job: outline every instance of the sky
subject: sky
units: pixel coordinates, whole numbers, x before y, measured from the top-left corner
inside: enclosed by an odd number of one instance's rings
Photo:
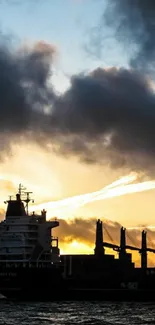
[[[100,6],[97,6],[97,12],[95,4],[88,1],[80,1],[64,0],[52,1],[46,0],[32,3],[32,1],[24,2],[24,1],[18,5],[9,5],[4,1],[1,5],[1,25],[3,30],[16,36],[22,42],[33,42],[37,40],[45,40],[55,45],[58,49],[58,53],[57,72],[55,77],[57,88],[61,90],[65,88],[68,84],[67,75],[71,75],[79,71],[89,69],[92,63],[82,49],[83,43],[84,43],[87,31],[96,21],[100,10]]]
[[[30,42],[34,42],[38,40],[43,40],[53,44],[58,48],[58,56],[56,64],[55,80],[56,88],[61,91],[67,87],[69,82],[69,77],[76,73],[91,70],[100,65],[119,65],[121,60],[121,63],[126,64],[126,55],[121,52],[121,59],[120,58],[120,50],[115,51],[115,55],[102,58],[93,57],[86,51],[84,49],[89,38],[90,29],[96,26],[101,11],[104,7],[104,1],[97,1],[85,0],[81,1],[75,0],[64,0],[52,1],[48,0],[44,1],[41,0],[37,1],[15,1],[16,5],[11,5],[12,1],[2,1],[0,15],[1,27],[4,32],[15,36],[20,43]]]
[[[90,39],[94,32],[94,28],[98,23],[100,15],[106,5],[106,1],[76,0],[55,0],[23,1],[11,2],[3,0],[0,4],[0,27],[3,34],[10,35],[10,38],[16,47],[26,44],[32,44],[41,40],[49,43],[55,46],[56,50],[56,54],[53,67],[53,74],[52,81],[57,92],[62,93],[70,86],[70,79],[73,75],[92,71],[98,67],[105,68],[113,66],[120,67],[118,66],[128,67],[128,53],[120,48],[113,39],[112,45],[113,50],[109,52],[104,50],[102,55],[95,55],[87,49]],[[6,155],[0,164],[0,191],[2,206],[4,208],[3,202],[18,186],[20,182],[29,189],[33,191],[33,195],[36,205],[45,201],[45,208],[47,202],[81,194],[97,191],[122,176],[129,173],[128,170],[112,168],[107,164],[87,164],[80,160],[75,156],[69,157],[52,153],[40,148],[36,143],[30,143],[25,141],[23,145],[14,144],[11,155]],[[132,194],[114,198],[108,200],[93,202],[70,212],[61,210],[57,217],[66,220],[66,225],[62,220],[62,226],[58,232],[60,236],[60,240],[62,251],[87,252],[92,252],[94,245],[94,237],[90,235],[89,240],[85,240],[82,229],[79,237],[74,230],[77,229],[77,221],[73,222],[74,227],[70,227],[72,240],[68,239],[68,227],[65,241],[65,235],[68,219],[81,220],[81,226],[83,221],[88,222],[85,226],[94,230],[96,218],[111,220],[126,227],[136,226],[140,224],[155,224],[155,206],[154,202],[155,190],[145,192]],[[48,217],[55,217],[55,211],[47,211]],[[108,32],[105,26],[104,33]],[[119,227],[115,230],[119,233]]]

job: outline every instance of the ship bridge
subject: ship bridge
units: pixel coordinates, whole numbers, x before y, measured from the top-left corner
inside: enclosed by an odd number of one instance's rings
[[[35,214],[35,211],[30,215],[28,210],[30,201],[34,202],[30,197],[30,192],[23,192],[23,188],[20,184],[18,194],[16,194],[16,198],[9,197],[9,200],[5,201],[7,205],[5,220],[1,222],[0,227],[1,234],[0,239],[0,262],[17,263],[28,263],[32,264],[39,263],[42,265],[46,264],[47,265],[59,261],[59,257],[60,253],[58,246],[58,238],[52,235],[52,229],[59,226],[59,222],[55,220],[46,221],[46,211],[44,208],[41,212],[41,214]]]

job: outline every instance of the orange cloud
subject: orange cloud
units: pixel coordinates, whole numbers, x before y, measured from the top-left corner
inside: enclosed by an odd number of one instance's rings
[[[93,252],[95,245],[95,238],[96,222],[97,218],[91,219],[78,218],[68,221],[63,219],[59,219],[60,226],[54,230],[54,234],[59,237],[59,241],[60,251],[62,250],[63,253],[79,253],[77,254],[84,253],[89,254]],[[116,222],[114,222],[103,219],[103,233],[104,241],[114,243],[119,245],[120,241],[120,229],[122,225]],[[141,247],[141,229],[126,229],[126,241],[128,245],[135,246],[139,248]],[[147,229],[147,240],[149,248],[154,248],[155,234],[153,230]],[[132,260],[135,262],[136,266],[140,266],[140,256],[138,252],[129,251],[132,253]],[[155,265],[155,258],[154,254],[149,253],[148,258],[148,265],[150,266]],[[107,249],[106,252],[108,254],[118,255],[113,250]],[[77,248],[79,243],[79,249]]]
[[[7,192],[13,191],[13,193],[16,189],[12,181],[7,180],[0,178],[0,188],[3,188],[4,191],[9,191]]]

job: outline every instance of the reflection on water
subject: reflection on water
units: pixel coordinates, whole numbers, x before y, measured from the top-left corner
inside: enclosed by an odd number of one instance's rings
[[[155,325],[155,305],[150,303],[115,303],[105,302],[101,303],[95,302],[87,303],[89,302],[72,302],[50,303],[12,303],[5,301],[0,301],[0,325],[19,325],[17,324],[26,325],[43,325],[47,324],[66,325],[82,324],[91,325],[110,325],[119,324],[124,325],[128,324],[133,325],[133,324],[144,325],[144,324]]]

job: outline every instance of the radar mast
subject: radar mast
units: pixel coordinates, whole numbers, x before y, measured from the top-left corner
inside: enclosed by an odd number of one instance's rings
[[[30,191],[26,191],[26,187],[24,187],[20,182],[19,187],[19,188],[18,192],[21,198],[22,195],[26,195],[26,198],[22,199],[22,198],[20,199],[27,204],[26,205],[25,207],[27,215],[28,215],[28,211],[29,203],[30,202],[34,203],[34,200],[30,198],[30,194],[34,193]]]

